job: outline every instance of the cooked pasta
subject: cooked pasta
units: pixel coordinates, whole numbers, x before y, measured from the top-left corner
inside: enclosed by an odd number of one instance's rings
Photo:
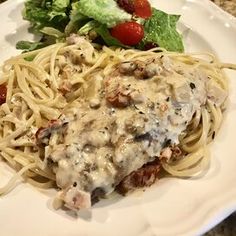
[[[156,155],[162,168],[172,175],[182,177],[188,177],[199,173],[207,167],[210,159],[208,144],[213,140],[221,125],[228,94],[228,81],[222,69],[227,68],[236,69],[235,65],[221,63],[213,55],[206,53],[194,54],[169,52],[161,48],[157,48],[147,51],[139,51],[131,49],[111,48],[105,47],[101,48],[97,45],[93,45],[82,38],[70,38],[69,43],[60,43],[35,51],[21,54],[6,61],[3,66],[0,83],[7,87],[6,101],[0,107],[0,151],[2,157],[17,173],[6,186],[0,189],[0,195],[8,193],[15,185],[16,179],[21,176],[30,183],[41,188],[49,188],[58,185],[57,167],[50,168],[49,159],[54,165],[57,157],[50,159],[55,151],[51,150],[62,136],[58,126],[53,126],[55,121],[61,120],[63,124],[67,125],[74,114],[82,105],[87,98],[93,98],[102,85],[110,82],[110,78],[120,76],[123,72],[124,76],[133,76],[132,72],[139,77],[140,83],[148,83],[149,79],[131,69],[134,64],[126,64],[134,61],[136,69],[142,61],[146,67],[153,64],[160,69],[154,73],[152,68],[145,72],[155,82],[150,86],[162,86],[163,94],[170,92],[172,87],[175,94],[164,98],[168,108],[173,109],[181,109],[182,115],[173,119],[183,119],[180,129],[174,124],[165,138],[169,143],[164,147],[162,142],[162,149],[158,150]],[[133,99],[130,93],[125,95],[119,91],[122,101],[108,98],[109,108],[124,110],[127,104],[142,103],[141,98]],[[187,107],[188,93],[182,91],[187,81],[190,85],[190,93],[193,94]],[[51,132],[49,137],[44,135],[39,142],[38,137],[43,128],[45,132]],[[97,109],[97,100],[92,99],[89,104]],[[169,82],[168,88],[163,87],[167,77]],[[64,200],[70,208],[75,208],[68,203],[64,194]],[[140,163],[136,165],[137,170],[145,163]],[[186,112],[186,118],[183,118],[183,108]],[[180,90],[180,101],[176,98]],[[162,112],[166,112],[165,107],[161,106]],[[116,90],[118,85],[114,85],[112,91]],[[168,134],[177,136],[172,139]],[[178,85],[179,81],[183,81],[183,85]],[[135,170],[131,169],[124,176]],[[44,127],[50,127],[50,131]],[[147,141],[139,141],[143,144]],[[59,145],[54,149],[60,149]],[[153,158],[145,161],[153,161]],[[109,189],[106,194],[113,190]],[[168,122],[172,113],[170,112]],[[62,184],[58,186],[63,189]],[[176,149],[179,153],[175,154]],[[174,106],[182,106],[178,108]]]

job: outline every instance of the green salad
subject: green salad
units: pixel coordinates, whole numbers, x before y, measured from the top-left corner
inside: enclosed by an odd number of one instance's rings
[[[25,51],[29,51],[44,47],[57,42],[63,42],[70,34],[75,33],[86,37],[95,42],[109,46],[116,46],[137,48],[143,50],[149,49],[155,47],[162,47],[170,51],[184,52],[184,48],[183,44],[182,37],[176,30],[176,25],[180,16],[168,14],[158,9],[152,8],[148,0],[36,0],[27,0],[22,14],[24,19],[30,22],[30,32],[41,36],[41,40],[37,42],[19,41],[16,46],[17,48]]]

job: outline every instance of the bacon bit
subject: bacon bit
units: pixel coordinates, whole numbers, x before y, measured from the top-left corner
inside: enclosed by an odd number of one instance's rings
[[[140,60],[130,61],[124,62],[119,65],[118,69],[119,73],[132,76],[132,75],[137,79],[145,80],[146,79],[152,78],[152,77],[161,73],[161,71],[160,67],[156,64],[155,59],[153,59],[150,61],[145,62]]]
[[[127,91],[124,87],[123,89],[119,82],[119,78],[110,78],[105,81],[105,87],[106,99],[109,103],[115,107],[122,108],[127,107],[130,103],[131,99],[130,95],[130,91]]]
[[[161,160],[164,159],[168,162],[170,159],[172,155],[172,151],[170,147],[167,147],[165,148],[161,151],[159,159]]]
[[[47,144],[48,139],[50,136],[52,132],[52,130],[56,129],[62,126],[64,124],[60,121],[62,120],[50,120],[48,124],[48,127],[40,127],[37,131],[35,135],[37,144],[39,145],[43,144]]]
[[[182,155],[182,151],[179,147],[174,145],[174,146],[171,147],[172,155],[171,157],[175,159],[179,159]]]
[[[168,105],[166,104],[161,104],[160,106],[160,110],[163,112],[167,111],[168,109]]]
[[[133,172],[122,180],[118,186],[117,185],[116,189],[120,194],[124,195],[128,192],[136,189],[137,188],[147,187],[152,185],[158,179],[158,175],[161,169],[161,166],[159,160],[156,160],[152,162],[146,164],[138,170]]]
[[[53,128],[53,127],[57,127],[61,125],[61,121],[58,119],[54,119],[49,121],[49,126]]]
[[[114,107],[123,108],[128,106],[130,102],[130,100],[128,96],[124,96],[123,94],[119,93],[113,97],[106,97],[107,101],[113,105]]]
[[[36,136],[36,140],[42,139],[40,138],[44,135],[42,135],[43,133],[45,128],[41,127],[37,130],[37,131],[35,135]]]
[[[64,95],[71,91],[72,87],[72,84],[68,81],[63,81],[60,86],[59,89],[60,92]]]
[[[137,77],[139,79],[145,79],[149,76],[147,76],[146,67],[147,66],[145,62],[138,60],[136,60],[135,63],[137,67],[137,68],[134,72],[135,77]]]
[[[65,206],[72,210],[87,209],[91,207],[91,197],[89,193],[81,190],[78,190],[75,186],[74,188],[73,186],[68,188],[62,192],[59,193],[59,197],[65,202]]]
[[[158,65],[152,62],[146,63],[142,61],[138,60],[137,59],[134,63],[136,64],[136,69],[134,71],[134,75],[137,79],[141,79],[143,80],[151,78],[157,74],[158,74]]]
[[[1,84],[3,85],[0,85],[0,105],[4,104],[6,101],[7,92],[7,88],[5,84]]]

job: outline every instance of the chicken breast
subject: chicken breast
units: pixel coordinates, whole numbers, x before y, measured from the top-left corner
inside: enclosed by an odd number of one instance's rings
[[[206,101],[207,77],[196,69],[188,69],[185,73],[177,71],[169,58],[161,56],[151,60],[123,62],[115,66],[109,75],[104,76],[101,70],[88,81],[89,86],[84,89],[87,95],[76,104],[76,109],[70,114],[65,113],[61,118],[38,131],[37,136],[38,145],[42,146],[45,150],[44,158],[46,168],[51,168],[56,176],[56,183],[61,188],[60,197],[70,209],[76,210],[90,207],[92,203],[101,197],[109,195],[126,178],[125,184],[130,183],[132,178],[138,178],[141,186],[146,185],[140,177],[148,172],[147,185],[153,184],[159,170],[158,158],[171,158],[172,152],[169,148],[179,144],[179,136],[187,127],[196,111],[199,111]],[[143,167],[147,168],[135,175],[135,171]],[[155,163],[155,166],[151,165],[145,165],[149,163]],[[152,176],[150,170],[154,171]]]

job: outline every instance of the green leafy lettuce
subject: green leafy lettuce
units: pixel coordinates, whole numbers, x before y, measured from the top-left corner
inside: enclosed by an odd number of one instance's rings
[[[70,11],[69,18],[69,22],[65,28],[65,34],[68,35],[71,33],[75,33],[76,32],[87,23],[91,20],[89,17],[84,15],[85,14],[80,13],[79,8],[79,2],[74,2],[76,3],[72,3],[72,10]]]
[[[135,47],[141,49],[145,49],[145,45],[149,43],[155,43],[159,46],[165,48],[170,51],[177,51],[182,52],[184,49],[181,35],[177,32],[176,27],[177,22],[180,16],[176,15],[171,15],[153,8],[153,13],[151,18],[145,20],[140,18],[134,17],[119,7],[116,0],[26,0],[25,4],[25,8],[23,12],[23,17],[31,23],[31,32],[42,35],[42,38],[40,42],[32,42],[22,41],[17,44],[17,48],[26,51],[34,50],[63,40],[72,33],[76,33],[80,35],[91,36],[92,40],[97,36],[96,41],[109,46],[127,47],[111,36],[109,29],[122,22],[135,21],[143,25],[145,33],[143,40]]]
[[[126,12],[122,9],[118,7],[116,1],[112,0],[81,0],[79,1],[78,2],[78,11],[82,14],[83,14],[99,22],[102,24],[104,24],[108,27],[112,27],[122,22],[129,21],[131,20],[132,15]]]
[[[39,49],[45,46],[44,43],[40,42],[35,42],[23,41],[19,41],[18,43],[17,41],[16,48],[16,49],[20,49],[25,51],[24,52],[32,51],[38,49]]]
[[[144,27],[145,35],[142,41],[139,46],[140,49],[143,49],[146,44],[152,42],[150,43],[155,43],[159,46],[171,51],[183,52],[184,50],[183,42],[182,40],[182,36],[178,33],[176,29],[176,25],[180,17],[179,15],[171,15],[159,10],[153,8],[153,13],[151,18],[147,19],[144,23]]]
[[[29,0],[25,2],[25,8],[23,12],[23,18],[26,20],[30,21],[31,25],[31,29],[34,33],[38,33],[42,28],[47,27],[52,27],[57,29],[61,31],[63,31],[68,22],[69,21],[68,16],[66,13],[70,11],[71,7],[70,0]]]

